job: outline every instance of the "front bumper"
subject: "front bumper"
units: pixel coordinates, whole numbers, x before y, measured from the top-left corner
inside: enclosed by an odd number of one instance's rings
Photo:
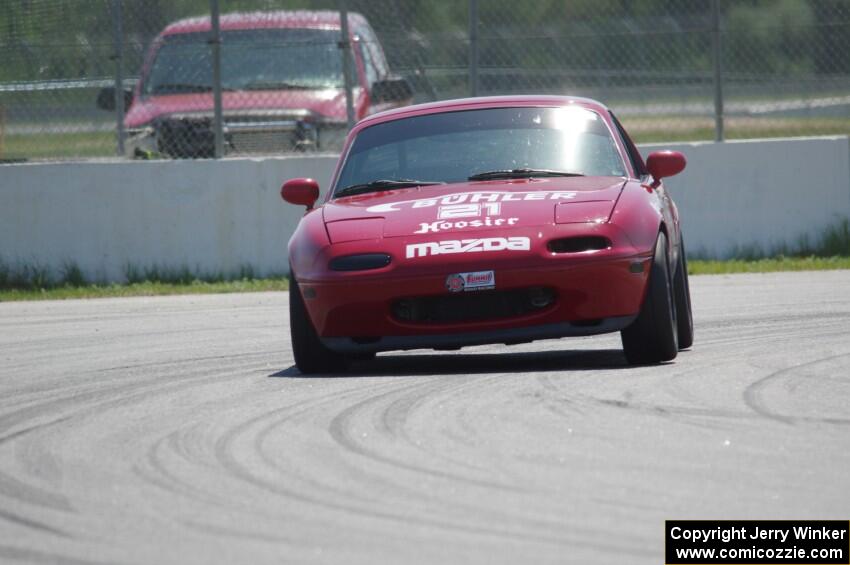
[[[575,254],[557,254],[547,250],[545,230],[550,238],[588,232],[588,226],[551,226],[542,229],[538,244],[528,252],[502,255],[486,253],[448,255],[407,261],[395,254],[391,266],[373,271],[353,272],[332,272],[320,268],[334,256],[345,255],[365,247],[362,241],[330,245],[314,257],[311,272],[296,273],[310,317],[320,337],[329,348],[340,351],[374,351],[426,347],[441,348],[472,344],[514,342],[574,335],[589,335],[620,330],[631,322],[640,310],[649,274],[650,251],[635,249],[619,228],[607,224],[592,227],[593,233],[604,235],[614,243],[609,249]],[[542,309],[496,319],[443,322],[411,322],[400,319],[393,305],[404,299],[447,296],[446,279],[454,273],[494,270],[496,291],[541,287],[554,291],[555,301]]]
[[[337,352],[347,354],[398,350],[423,349],[453,350],[461,347],[497,343],[511,345],[539,340],[575,336],[585,336],[620,331],[632,323],[637,315],[613,317],[596,321],[592,324],[565,322],[514,328],[505,328],[486,331],[478,331],[449,334],[427,335],[404,335],[379,337],[371,340],[341,337],[330,337],[320,338],[325,346]]]
[[[230,154],[274,154],[311,151],[341,151],[347,133],[346,124],[338,122],[309,120],[298,117],[265,116],[260,113],[244,116],[225,116],[223,127],[225,151]],[[212,118],[205,116],[169,116],[156,119],[149,126],[128,129],[125,141],[125,153],[130,157],[158,154],[174,158],[211,158],[214,153],[214,136]]]

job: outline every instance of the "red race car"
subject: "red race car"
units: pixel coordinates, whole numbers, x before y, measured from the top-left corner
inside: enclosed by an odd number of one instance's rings
[[[587,99],[547,96],[511,96],[444,101],[391,110],[364,119],[350,132],[323,204],[314,208],[320,189],[312,179],[292,179],[281,187],[284,201],[308,207],[288,245],[291,269],[290,320],[294,361],[302,374],[343,370],[348,360],[369,358],[379,351],[423,348],[448,349],[487,343],[513,344],[537,340],[620,331],[626,359],[633,365],[669,361],[694,341],[687,271],[677,209],[661,181],[685,168],[685,158],[677,152],[653,152],[645,163],[619,121],[600,103]]]

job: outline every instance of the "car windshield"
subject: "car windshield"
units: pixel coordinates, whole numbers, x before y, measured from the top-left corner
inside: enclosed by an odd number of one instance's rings
[[[221,33],[221,59],[222,89],[227,90],[274,90],[338,88],[342,86],[341,60],[338,48],[339,31],[333,30],[299,29],[258,29],[250,30],[225,31]],[[169,94],[210,91],[212,83],[211,49],[208,43],[209,33],[204,32],[169,35],[164,38],[143,86],[144,94]]]
[[[381,179],[425,179],[436,182],[461,182],[477,175],[482,179],[534,176],[534,171],[541,171],[540,177],[569,173],[599,176],[626,176],[623,161],[607,126],[597,113],[581,107],[570,106],[553,108],[523,107],[497,108],[432,114],[385,122],[368,128],[359,133],[351,148],[336,185],[337,189]],[[504,176],[487,174],[495,171],[504,171]]]

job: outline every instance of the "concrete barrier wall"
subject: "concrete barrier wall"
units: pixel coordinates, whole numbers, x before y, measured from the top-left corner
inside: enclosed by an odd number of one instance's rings
[[[287,271],[286,243],[301,216],[301,209],[284,204],[278,195],[282,180],[298,176],[313,176],[326,190],[336,159],[333,155],[258,159],[230,159],[219,161],[190,161],[27,164],[0,166],[0,258],[7,262],[47,266],[57,271],[70,261],[79,265],[87,277],[100,280],[123,280],[126,266],[179,268],[186,267],[201,273],[234,273],[248,264],[260,275]],[[804,234],[816,238],[826,226],[850,216],[850,143],[847,137],[641,146],[643,154],[664,147],[684,152],[690,164],[684,173],[666,182],[679,207],[689,251],[720,257],[735,248],[757,245],[766,250],[783,242],[792,244]]]
[[[850,141],[843,137],[680,144],[644,145],[639,148],[644,156],[657,149],[671,149],[683,152],[689,161],[685,172],[664,181],[680,210],[684,235],[689,252],[715,257],[725,257],[737,248],[755,246],[767,252],[783,244],[795,245],[803,235],[816,241],[826,227],[850,217]]]
[[[89,279],[122,281],[128,264],[141,268],[155,265],[173,269],[187,267],[200,273],[234,273],[247,264],[259,274],[288,272],[286,244],[304,210],[284,203],[278,194],[283,180],[297,176],[315,177],[323,188],[328,186],[336,156],[206,161],[167,161],[12,165],[0,167],[0,257],[8,263],[47,265],[58,271],[68,261],[77,263]]]

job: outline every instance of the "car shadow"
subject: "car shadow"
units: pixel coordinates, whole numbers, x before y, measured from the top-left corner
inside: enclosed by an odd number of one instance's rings
[[[339,378],[362,377],[394,377],[496,373],[522,373],[548,371],[573,371],[630,369],[634,367],[627,364],[621,349],[603,349],[599,350],[566,350],[535,352],[499,353],[384,355],[379,356],[371,361],[353,362],[347,372],[309,375],[303,375],[294,365],[267,376],[271,378]]]

